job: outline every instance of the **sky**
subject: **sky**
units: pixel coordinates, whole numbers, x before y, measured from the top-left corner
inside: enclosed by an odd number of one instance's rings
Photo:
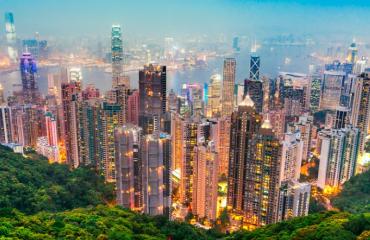
[[[66,37],[77,38],[82,36],[99,37],[105,37],[109,34],[111,24],[116,23],[123,25],[123,33],[128,36],[145,37],[163,37],[167,36],[180,37],[205,34],[215,36],[221,33],[228,35],[247,35],[256,37],[264,37],[282,34],[291,34],[300,35],[307,34],[323,38],[349,38],[370,39],[370,0],[364,0],[304,0],[295,1],[283,0],[268,1],[258,0],[253,1],[241,0],[152,0],[0,0],[0,14],[4,16],[5,11],[13,11],[18,36],[23,38],[33,36],[35,32],[39,32],[41,36],[60,38]],[[4,18],[0,17],[0,26],[4,26]],[[2,29],[1,36],[5,33]]]

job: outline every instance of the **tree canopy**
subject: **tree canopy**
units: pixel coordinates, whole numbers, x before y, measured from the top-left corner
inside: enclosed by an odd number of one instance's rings
[[[342,190],[337,196],[333,198],[333,205],[343,211],[347,211],[353,213],[361,213],[370,212],[370,170],[365,172],[357,175],[353,177],[348,181],[344,185]]]
[[[31,214],[41,211],[49,211],[56,212],[80,207],[93,206],[114,200],[114,195],[113,186],[104,183],[104,178],[96,173],[93,169],[82,167],[71,171],[66,165],[58,164],[49,164],[47,160],[41,156],[29,158],[25,158],[20,154],[16,154],[6,147],[0,146],[0,208],[14,208],[24,213]]]

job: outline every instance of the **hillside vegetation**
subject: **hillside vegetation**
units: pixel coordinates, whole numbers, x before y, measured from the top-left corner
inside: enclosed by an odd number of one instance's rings
[[[143,240],[148,239],[157,240],[161,239],[184,240],[211,240],[215,239],[232,240],[250,240],[254,239],[283,240],[298,240],[303,239],[316,240],[356,240],[370,239],[369,184],[369,172],[358,175],[345,184],[343,192],[334,199],[335,206],[347,212],[322,212],[263,227],[251,232],[241,231],[230,234],[221,234],[214,229],[207,231],[188,224],[168,220],[163,216],[153,217],[136,213],[120,207],[109,206],[114,198],[112,186],[104,183],[104,179],[93,170],[88,168],[80,168],[72,171],[63,165],[48,164],[47,160],[37,155],[27,158],[12,152],[8,149],[0,146],[0,239],[125,239]]]
[[[49,164],[47,160],[43,157],[39,156],[35,159],[28,159],[19,154],[15,154],[9,149],[0,145],[0,208],[14,208],[24,213],[31,214],[41,211],[51,211],[53,212],[67,210],[80,207],[93,206],[114,200],[113,186],[104,183],[104,178],[96,174],[92,169],[86,168],[79,168],[72,171],[66,165],[56,164]]]

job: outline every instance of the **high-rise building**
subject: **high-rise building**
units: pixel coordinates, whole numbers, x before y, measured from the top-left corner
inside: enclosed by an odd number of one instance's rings
[[[119,114],[120,120],[119,120],[121,124],[123,124],[127,122],[126,117],[127,119],[127,113],[128,109],[127,102],[128,98],[129,90],[125,85],[121,84],[114,86],[113,89],[107,92],[106,97],[107,101],[112,104],[116,104],[120,106],[121,108],[121,113]]]
[[[254,144],[255,155],[251,157],[247,163],[246,173],[245,206],[244,212],[245,214],[245,223],[247,227],[253,228],[257,226],[262,226],[268,224],[275,223],[278,209],[279,185],[281,150],[281,146],[278,140],[273,133],[271,124],[268,119],[265,119],[258,132]]]
[[[206,116],[210,118],[220,116],[221,108],[221,75],[217,74],[211,76],[210,82],[208,86],[208,102],[206,108]]]
[[[170,176],[171,171],[170,164],[171,160],[170,151],[170,139],[169,135],[165,134],[158,135],[159,134],[147,135],[143,138],[142,147],[142,175],[143,197],[143,212],[150,215],[164,215],[168,217],[170,216],[171,199],[171,191]]]
[[[196,159],[194,163],[194,179],[192,209],[193,213],[199,218],[205,218],[211,221],[216,220],[217,199],[218,191],[218,155],[216,147],[213,141],[209,141],[208,143],[202,142],[198,143],[198,145],[195,149],[196,155]]]
[[[358,50],[357,46],[355,42],[353,42],[348,49],[348,54],[347,61],[353,64],[357,61]]]
[[[99,165],[100,170],[104,171],[105,180],[108,182],[116,182],[116,173],[115,158],[116,156],[115,151],[114,132],[115,128],[123,125],[122,118],[122,109],[121,105],[115,103],[101,102],[101,126],[100,133],[101,131],[102,156],[101,161]]]
[[[282,108],[277,107],[276,109],[273,109],[268,112],[269,118],[274,132],[277,137],[280,141],[283,141],[285,136],[285,125],[286,121],[285,114],[285,110]]]
[[[300,139],[300,134],[299,130],[294,132],[289,132],[285,134],[285,138],[282,144],[282,153],[281,164],[280,177],[280,181],[284,181],[293,180],[298,181],[300,177],[300,173],[302,161],[303,143]]]
[[[308,215],[309,208],[309,204],[311,189],[311,185],[308,183],[302,183],[295,181],[289,180],[291,181],[286,181],[281,184],[279,198],[279,204],[277,221],[284,221],[290,219],[294,217],[299,217]]]
[[[310,108],[312,112],[314,112],[318,111],[320,105],[321,87],[321,78],[318,76],[312,76],[312,79],[310,89]]]
[[[239,37],[237,36],[233,38],[233,42],[232,46],[235,53],[239,53],[240,51],[239,41]]]
[[[34,104],[38,102],[39,98],[37,82],[36,77],[37,77],[36,72],[37,72],[36,61],[35,61],[30,53],[23,53],[21,58],[20,59],[20,69],[22,82],[22,86],[23,100],[25,104],[30,103]]]
[[[45,114],[45,118],[47,138],[48,145],[53,146],[58,146],[58,142],[57,127],[57,120],[55,115],[54,115],[50,112],[46,112]]]
[[[280,171],[281,146],[278,139],[274,135],[271,124],[267,118],[261,125],[262,116],[258,114],[254,108],[254,104],[248,94],[244,100],[233,113],[231,125],[229,174],[228,179],[228,197],[227,202],[228,208],[232,209],[233,213],[240,215],[244,217],[244,227],[251,229],[260,226],[276,222],[279,191],[278,191]]]
[[[137,125],[139,124],[139,91],[137,90],[132,90],[134,91],[130,91],[127,100],[127,117],[126,121],[127,123],[131,123]]]
[[[16,44],[17,41],[16,36],[15,26],[14,22],[14,18],[13,13],[9,12],[6,12],[5,15],[5,29],[6,39],[7,45],[8,55],[13,62],[17,62],[18,60],[18,52]]]
[[[128,88],[129,87],[128,82],[123,82],[123,46],[122,37],[121,26],[119,25],[112,25],[111,38],[111,42],[112,64],[112,86],[114,87],[121,84],[125,84]]]
[[[244,79],[244,95],[246,95],[248,94],[255,104],[255,107],[258,113],[262,113],[263,107],[264,98],[263,87],[263,82],[259,80]]]
[[[62,97],[64,128],[63,138],[65,142],[66,152],[66,156],[67,164],[75,168],[79,167],[79,158],[80,160],[79,151],[79,136],[78,138],[79,130],[79,124],[78,120],[79,110],[79,104],[81,97],[81,81],[72,81],[68,83],[62,83],[61,89]]]
[[[230,143],[230,128],[231,122],[230,118],[226,117],[222,117],[222,118],[217,119],[216,132],[216,136],[212,137],[215,143],[218,155],[219,160],[218,163],[219,168],[218,172],[220,176],[221,175],[227,176],[228,174],[229,159]]]
[[[320,103],[320,109],[323,110],[335,110],[340,104],[341,97],[345,79],[345,73],[343,72],[329,71],[325,71],[323,80],[322,85],[322,89]]]
[[[39,41],[38,43],[37,39],[24,39],[26,40],[22,40],[22,47],[24,52],[29,52],[34,58],[38,60],[39,58]]]
[[[4,106],[0,106],[0,143],[9,143],[13,142],[12,125],[12,111],[11,107],[10,107],[3,105]]]
[[[313,120],[313,116],[312,116],[305,114],[301,116],[300,116],[297,123],[294,124],[295,129],[299,131],[300,133],[300,138],[303,143],[303,147],[302,158],[303,162],[307,161],[310,155],[311,144],[312,138]]]
[[[183,128],[184,124],[184,120],[181,116],[181,115],[175,112],[171,112],[171,142],[172,152],[171,150],[172,159],[171,164],[172,164],[171,168],[174,170],[178,170],[180,171],[182,164],[183,155],[184,149],[184,132]]]
[[[369,120],[370,112],[370,75],[367,73],[362,73],[358,79],[355,83],[354,90],[354,96],[352,106],[351,120],[351,124],[355,127],[359,129],[360,133],[359,152],[359,157],[361,160],[364,153],[364,151],[367,136],[369,132],[368,130],[370,126],[369,124],[370,118]],[[365,164],[361,162],[360,164]]]
[[[230,141],[229,169],[228,174],[228,199],[227,203],[229,208],[242,215],[245,209],[246,189],[247,185],[246,176],[246,170],[251,160],[250,158],[250,154],[253,150],[252,141],[254,136],[257,132],[261,124],[262,118],[256,111],[254,107],[254,104],[249,95],[246,95],[245,99],[239,104],[238,109],[233,112],[231,120]]]
[[[251,80],[258,81],[260,78],[260,57],[254,53],[253,51],[251,55],[250,64],[249,79]]]
[[[143,209],[142,175],[142,166],[140,149],[142,142],[141,138],[142,132],[141,128],[132,124],[126,124],[121,127],[116,128],[114,133],[115,143],[115,157],[117,176],[116,184],[117,190],[117,203],[126,208],[141,212]]]
[[[92,97],[85,99],[79,104],[79,113],[78,118],[79,130],[78,134],[79,134],[78,140],[79,144],[79,164],[87,166],[95,166],[98,170],[101,166],[101,162],[102,156],[103,151],[101,143],[102,136],[101,107],[101,103],[99,99],[90,95]],[[88,94],[85,89],[82,94],[86,97]]]
[[[180,190],[180,201],[186,205],[190,205],[192,203],[194,176],[194,171],[195,157],[196,157],[194,149],[198,145],[199,123],[190,118],[185,120],[182,127],[183,129],[183,155],[180,161],[180,171],[181,175]]]
[[[358,154],[358,150],[360,139],[360,134],[359,129],[348,126],[346,128],[340,129],[334,129],[322,130],[319,135],[321,145],[320,150],[320,160],[318,177],[317,186],[324,190],[327,187],[338,187],[351,178],[355,173]]]
[[[7,104],[6,103],[4,96],[4,89],[2,85],[0,83],[0,106]]]
[[[234,108],[233,104],[234,100],[234,86],[235,82],[236,66],[236,60],[233,58],[227,58],[224,60],[223,73],[222,93],[221,112],[221,116],[231,116],[231,112],[232,113]]]
[[[166,66],[153,65],[151,64],[148,66],[144,66],[144,69],[139,71],[139,126],[142,127],[144,134],[151,134],[156,131],[160,131],[164,128],[163,123],[164,116],[166,112],[167,97],[166,86]]]

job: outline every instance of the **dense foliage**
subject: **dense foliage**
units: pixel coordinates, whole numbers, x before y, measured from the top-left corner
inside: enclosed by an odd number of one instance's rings
[[[15,210],[6,212],[1,212],[0,217],[0,238],[19,239],[132,239],[167,239],[170,235],[173,240],[218,239],[238,240],[259,239],[323,239],[328,240],[333,239],[356,239],[356,235],[360,239],[368,239],[370,236],[370,215],[352,215],[349,213],[327,212],[314,214],[301,218],[297,218],[289,221],[271,225],[258,229],[252,232],[241,231],[228,236],[215,233],[215,231],[207,231],[198,229],[186,223],[174,222],[169,221],[162,217],[150,217],[145,215],[134,213],[128,210],[118,207],[109,207],[100,205],[96,207],[76,209],[70,211],[55,213],[51,213],[41,212],[35,215],[29,216],[24,215]]]
[[[103,177],[98,175],[92,170],[88,168],[79,168],[72,171],[67,166],[58,164],[49,164],[47,160],[39,155],[26,158],[19,154],[16,154],[6,147],[0,146],[0,209],[7,208],[15,208],[24,213],[31,214],[41,211],[60,211],[92,205],[96,205],[110,201],[114,198],[113,191],[113,187],[104,183]]]
[[[343,188],[341,192],[333,200],[333,205],[343,211],[347,211],[353,213],[357,213],[370,212],[370,170],[363,173],[355,176],[345,183]]]
[[[238,232],[227,238],[227,239],[232,240],[267,239],[271,240],[280,239],[291,239],[298,240],[302,239],[321,240],[349,240],[353,239],[364,240],[370,238],[370,214],[352,215],[349,213],[339,212],[325,212],[321,213],[311,214],[306,217],[296,218],[285,222],[269,225],[251,232],[243,232],[245,231]]]
[[[144,215],[134,213],[128,210],[117,207],[109,207],[100,205],[99,207],[80,209],[57,213],[50,213],[42,212],[32,216],[26,216],[16,211],[12,211],[0,217],[0,238],[5,237],[12,239],[16,238],[23,239],[116,239],[124,240],[128,239],[153,240],[166,239],[171,235],[173,240],[178,240],[182,239],[187,240],[208,239],[204,231],[197,229],[186,223],[171,222],[162,217],[151,217]]]

